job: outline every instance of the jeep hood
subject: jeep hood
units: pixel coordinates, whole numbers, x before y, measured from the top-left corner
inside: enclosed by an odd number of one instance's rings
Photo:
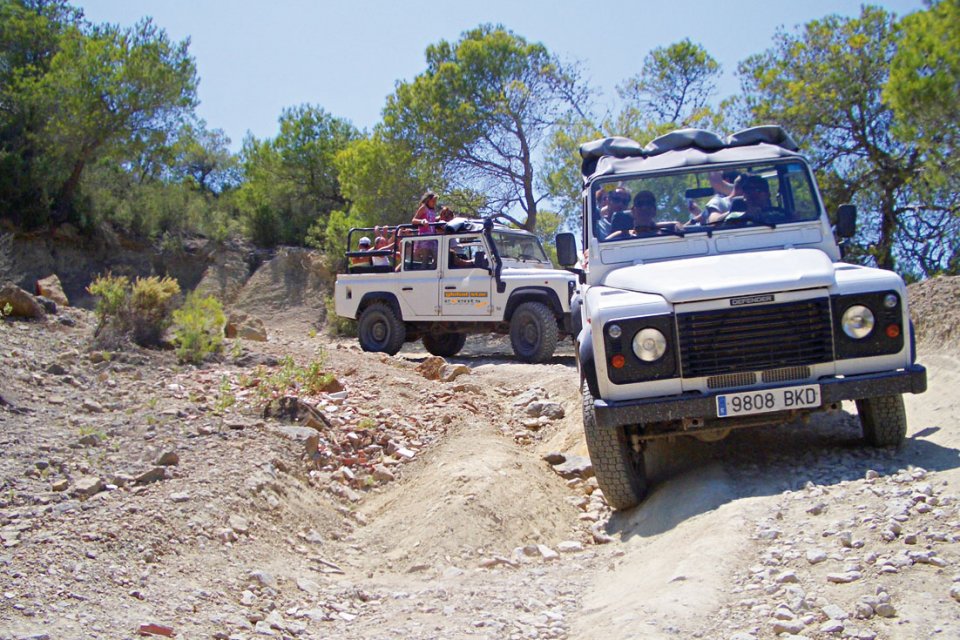
[[[601,284],[611,287],[638,292],[658,294],[673,303],[791,290],[834,286],[834,266],[829,257],[821,251],[812,249],[793,249],[746,253],[717,255],[636,265],[620,268],[608,274]]]

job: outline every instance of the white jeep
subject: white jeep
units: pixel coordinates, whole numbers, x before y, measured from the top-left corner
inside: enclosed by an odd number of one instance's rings
[[[583,403],[585,437],[600,488],[614,509],[630,508],[644,498],[648,483],[645,470],[652,440],[687,435],[710,441],[720,439],[736,428],[785,423],[804,414],[839,407],[842,400],[855,400],[865,440],[872,446],[901,445],[907,428],[901,393],[922,393],[926,388],[926,370],[917,364],[904,282],[893,272],[844,263],[810,168],[790,136],[776,125],[749,129],[723,139],[703,130],[681,130],[658,138],[645,147],[625,138],[608,138],[581,146],[586,262],[572,312]],[[579,260],[574,236],[561,233],[556,240],[560,264],[572,265]],[[856,210],[844,204],[837,211],[837,235],[844,239],[854,235]]]
[[[351,265],[347,273],[338,275],[335,287],[335,305],[337,316],[358,319],[358,339],[363,350],[396,354],[405,342],[422,339],[425,348],[432,354],[447,357],[457,354],[463,347],[468,333],[509,333],[515,355],[525,362],[540,363],[552,357],[559,338],[570,334],[570,299],[577,283],[575,274],[554,268],[535,234],[486,221],[455,219],[423,236],[408,224],[394,229],[395,247],[370,251],[347,250],[347,259],[364,263]],[[371,229],[351,229],[347,247],[353,247],[358,234],[372,235]]]

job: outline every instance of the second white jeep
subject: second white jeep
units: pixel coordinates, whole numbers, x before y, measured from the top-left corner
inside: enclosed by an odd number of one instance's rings
[[[420,339],[431,354],[448,357],[462,350],[468,334],[485,333],[509,334],[515,355],[524,362],[539,363],[551,358],[560,338],[570,334],[570,300],[577,278],[568,271],[554,269],[538,238],[529,232],[496,224],[491,220],[480,221],[456,219],[423,236],[407,224],[395,230],[395,243],[386,249],[346,252],[352,263],[347,273],[338,275],[335,287],[336,315],[358,320],[358,340],[365,351],[396,354],[405,343]],[[354,247],[353,238],[373,231],[353,228],[348,237],[348,247]]]

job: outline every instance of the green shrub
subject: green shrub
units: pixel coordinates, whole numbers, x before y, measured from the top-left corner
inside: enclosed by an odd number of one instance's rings
[[[180,287],[176,280],[166,276],[162,278],[153,276],[145,278],[137,278],[132,287],[129,306],[130,320],[134,341],[141,346],[154,346],[159,344],[163,333],[170,323],[170,313],[177,296],[180,292]]]
[[[192,291],[187,297],[183,306],[173,312],[173,328],[177,355],[181,362],[199,364],[208,357],[222,350],[223,336],[226,319],[221,303],[214,296],[201,296]]]
[[[99,336],[104,327],[111,321],[123,324],[123,318],[129,296],[129,279],[125,276],[114,276],[109,272],[105,275],[99,276],[87,287],[87,291],[91,294],[99,297],[95,311],[98,321],[94,336]]]
[[[105,276],[98,276],[87,288],[88,292],[99,297],[96,308],[98,323],[94,335],[96,347],[119,348],[131,339],[138,345],[150,347],[159,345],[164,330],[169,326],[171,310],[181,290],[177,281],[169,277],[156,277],[138,278],[131,284],[127,276],[114,276],[108,272]]]

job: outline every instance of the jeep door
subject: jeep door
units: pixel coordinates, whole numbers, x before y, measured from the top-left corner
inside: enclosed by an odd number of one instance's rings
[[[438,267],[438,247],[442,238],[432,236],[422,239],[404,238],[401,248],[402,262],[398,293],[404,309],[404,320],[409,320],[407,309],[412,317],[435,317],[439,314],[438,295],[440,271]]]
[[[443,270],[440,281],[440,303],[441,315],[447,317],[468,317],[487,316],[492,315],[491,292],[491,283],[493,279],[487,267],[488,253],[481,235],[468,235],[442,238],[444,246],[441,250],[443,266]]]

